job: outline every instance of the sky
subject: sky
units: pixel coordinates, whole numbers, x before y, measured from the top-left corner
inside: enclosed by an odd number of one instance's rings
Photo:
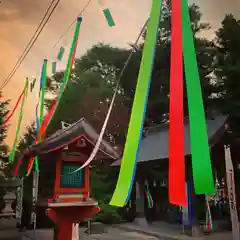
[[[121,47],[126,47],[131,43],[135,42],[140,30],[147,18],[151,7],[151,0],[93,0],[83,14],[83,21],[80,32],[77,56],[81,56],[88,49],[95,44],[102,42]],[[36,42],[30,53],[9,83],[3,90],[3,98],[11,100],[10,105],[11,110],[24,86],[24,82],[26,77],[32,78],[33,76],[37,77],[37,81],[36,85],[38,86],[41,67],[43,59],[46,58],[50,61],[55,60],[58,50],[62,45],[68,50],[71,43],[74,27],[74,25],[54,49],[53,47],[59,38],[65,31],[89,0],[60,0],[59,4],[45,28]],[[11,70],[32,36],[51,0],[0,0],[0,7],[0,86]],[[209,37],[213,37],[214,32],[220,25],[221,21],[226,13],[232,13],[240,20],[240,0],[190,0],[190,3],[194,2],[199,5],[203,16],[203,21],[209,22],[212,26],[212,30],[205,34]],[[26,127],[35,118],[35,108],[38,92],[37,94],[37,86],[34,91],[28,95],[24,111],[23,123],[21,129],[22,133]],[[8,135],[6,142],[11,146],[15,134],[19,111],[17,111],[11,120]],[[102,11],[105,8],[109,8],[116,23],[115,27],[109,28],[106,23]],[[67,53],[59,67],[63,68],[66,61]]]

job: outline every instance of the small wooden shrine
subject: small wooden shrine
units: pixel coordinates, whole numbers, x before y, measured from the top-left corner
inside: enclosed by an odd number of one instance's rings
[[[33,173],[32,180],[32,205],[35,206],[35,211],[38,219],[38,214],[45,212],[54,224],[55,232],[54,239],[61,240],[72,240],[73,226],[88,219],[100,211],[97,202],[90,197],[90,167],[87,166],[79,171],[73,172],[85,163],[91,153],[99,136],[86,120],[83,118],[77,122],[63,129],[58,131],[44,141],[27,149],[22,156],[22,169],[25,168],[31,157],[38,156],[39,160],[39,174]],[[111,159],[118,159],[119,155],[106,141],[102,141],[97,158],[102,160]]]

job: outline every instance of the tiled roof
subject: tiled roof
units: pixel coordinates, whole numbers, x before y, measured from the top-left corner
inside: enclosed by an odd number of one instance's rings
[[[150,128],[144,132],[144,138],[142,139],[138,156],[138,162],[143,162],[168,158],[169,154],[169,124],[167,123],[159,126]],[[227,116],[217,116],[207,120],[207,127],[209,140],[210,144],[214,144],[213,139],[216,134],[224,134],[224,125],[227,119]],[[191,154],[190,140],[189,133],[189,124],[187,121],[184,128],[185,136],[185,155]],[[116,160],[111,166],[118,166],[121,164],[121,160]]]

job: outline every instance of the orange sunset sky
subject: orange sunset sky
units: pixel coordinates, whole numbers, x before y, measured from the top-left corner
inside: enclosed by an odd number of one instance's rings
[[[148,16],[151,5],[151,0],[101,0],[102,6],[101,6],[97,0],[93,0],[83,14],[83,23],[81,27],[78,47],[77,56],[81,55],[93,45],[99,42],[109,43],[115,46],[126,47],[130,43],[134,42],[141,28]],[[32,36],[46,9],[51,0],[1,0],[0,7],[0,84],[4,81]],[[61,0],[59,5],[42,33],[30,53],[7,86],[3,90],[3,98],[11,100],[10,110],[15,103],[23,88],[24,82],[24,78],[34,76],[38,77],[40,73],[43,58],[48,58],[50,61],[54,59],[61,45],[68,49],[70,45],[74,28],[73,27],[55,49],[52,48],[54,44],[81,10],[88,0]],[[240,20],[240,0],[196,0],[189,3],[194,2],[199,5],[203,14],[203,19],[212,25],[212,30],[207,33],[207,36],[212,37],[214,30],[220,26],[220,23],[226,13],[232,13]],[[34,92],[29,94],[25,107],[22,127],[21,132],[34,119],[35,113],[35,107],[37,99],[37,86]],[[101,10],[103,7],[110,8],[113,16],[117,27],[109,28],[106,23]],[[11,121],[8,136],[6,141],[10,146],[14,138],[19,111],[17,111]],[[66,53],[61,66],[62,68],[66,60]],[[39,78],[36,85],[38,86]]]

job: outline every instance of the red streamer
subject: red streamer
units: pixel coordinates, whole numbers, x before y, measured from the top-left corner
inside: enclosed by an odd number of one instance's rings
[[[51,108],[43,122],[38,133],[38,135],[34,141],[33,145],[34,144],[35,144],[39,141],[41,137],[45,132],[47,128],[48,123],[54,112],[57,105],[57,102],[55,102],[55,103]],[[28,170],[27,168],[28,172],[31,167],[33,163],[34,159],[35,158],[31,158],[30,163],[29,161]]]
[[[53,114],[57,104],[57,101],[51,108],[43,122],[40,128],[37,136],[33,143],[34,144],[36,144],[44,133],[45,133],[46,129],[47,126],[50,119]],[[17,176],[18,174],[18,170],[22,162],[22,159],[20,159],[17,164],[14,170],[14,176]],[[28,170],[29,170],[29,166],[30,168],[33,163],[34,159],[35,158],[31,158],[31,159],[28,166]]]
[[[185,163],[184,140],[184,121],[183,98],[183,69],[182,46],[182,31],[181,8],[181,0],[172,0],[172,21],[171,44],[171,58],[170,81],[170,126],[169,135],[170,139],[169,146],[170,147],[169,152],[169,199],[172,204],[183,206],[187,205],[186,193],[185,184]]]
[[[34,144],[36,144],[39,140],[41,137],[45,138],[46,131],[48,124],[54,113],[58,103],[59,98],[52,107],[48,113],[42,124],[40,128],[37,136],[33,143]],[[69,74],[71,73],[75,58],[77,48],[78,44],[78,36],[77,38],[75,47],[73,52],[71,61]],[[20,166],[22,163],[22,159],[20,159],[16,166],[14,170],[14,175],[17,176],[18,174],[18,170]],[[28,165],[27,171],[29,172],[33,164],[34,158],[31,158]]]
[[[75,46],[72,57],[71,62],[69,74],[71,73],[72,69],[75,59],[76,52],[78,44],[78,42],[79,34],[77,37]]]
[[[6,125],[13,115],[19,104],[24,94],[25,89],[24,91],[23,89],[23,91],[19,97],[13,109],[7,117],[5,121],[0,125],[0,129]]]

